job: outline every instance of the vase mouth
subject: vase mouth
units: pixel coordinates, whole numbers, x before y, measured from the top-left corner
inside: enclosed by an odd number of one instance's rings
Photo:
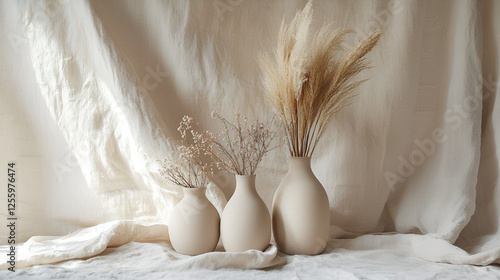
[[[291,163],[292,162],[311,162],[312,157],[308,156],[310,157],[299,157],[291,156],[289,158]]]
[[[195,192],[204,191],[208,188],[204,187],[201,188],[197,187],[192,188],[184,187],[183,187],[184,192]]]
[[[236,174],[233,176],[243,178],[256,177],[256,174],[248,175],[244,175]]]

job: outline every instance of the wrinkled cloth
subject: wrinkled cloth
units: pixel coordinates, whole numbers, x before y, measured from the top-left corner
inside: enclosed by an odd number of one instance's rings
[[[323,254],[315,256],[287,255],[278,252],[276,246],[271,245],[264,251],[251,250],[239,253],[225,253],[219,243],[217,251],[194,256],[187,256],[175,252],[168,240],[168,228],[161,224],[148,224],[131,221],[114,221],[74,232],[64,237],[34,237],[22,245],[19,254],[18,267],[15,273],[8,271],[0,271],[0,275],[14,279],[77,279],[81,278],[106,279],[114,278],[127,279],[154,279],[177,278],[231,279],[237,278],[252,279],[258,277],[269,279],[333,279],[436,279],[454,279],[458,278],[475,279],[498,279],[500,275],[500,267],[476,267],[469,265],[452,265],[425,261],[418,257],[411,256],[410,251],[416,255],[430,257],[447,252],[450,257],[459,258],[464,252],[442,240],[433,240],[428,236],[394,235],[364,236],[350,240],[331,240]],[[49,247],[56,250],[48,251]],[[6,268],[3,263],[0,268]]]
[[[183,115],[192,115],[203,129],[218,129],[210,115],[213,110],[229,118],[236,112],[252,117],[269,120],[274,112],[265,99],[257,57],[260,52],[273,52],[281,20],[290,21],[296,11],[305,5],[304,1],[51,1],[4,1],[1,5],[6,24],[2,25],[2,77],[1,92],[2,126],[13,133],[2,135],[1,142],[7,148],[2,163],[17,158],[20,173],[18,227],[18,245],[20,266],[54,263],[74,259],[99,257],[110,246],[126,245],[124,252],[136,246],[167,252],[167,266],[206,269],[226,267],[264,268],[284,263],[306,265],[304,258],[327,263],[345,250],[363,263],[372,252],[380,252],[389,260],[392,254],[405,257],[422,264],[422,260],[464,265],[487,265],[500,262],[500,188],[498,178],[500,102],[496,97],[500,78],[498,48],[500,24],[500,5],[494,1],[313,1],[313,30],[328,23],[351,28],[356,32],[343,45],[348,49],[375,28],[384,28],[384,34],[377,46],[368,57],[374,67],[360,75],[360,79],[371,78],[358,89],[357,102],[339,112],[319,143],[312,160],[313,171],[325,188],[330,199],[332,234],[327,253],[320,257],[280,256],[272,245],[266,252],[241,253],[234,261],[221,252],[210,253],[202,257],[175,259],[163,234],[172,209],[182,196],[181,189],[159,176],[157,161],[171,154],[179,137],[176,128]],[[257,188],[269,208],[276,188],[287,169],[285,149],[275,149],[265,157],[257,173]],[[234,177],[220,172],[215,174],[207,194],[220,213],[234,188]],[[85,260],[69,262],[76,267],[85,266]],[[83,251],[71,241],[82,240]],[[102,263],[112,263],[112,257],[105,255]],[[36,237],[67,234],[79,230],[65,237]],[[2,253],[9,249],[4,242]],[[9,234],[1,232],[4,241]]]
[[[35,237],[31,238],[21,246],[18,252],[17,268],[23,268],[37,264],[50,264],[72,259],[85,259],[102,253],[109,247],[118,247],[133,242],[152,243],[169,242],[167,226],[162,224],[147,224],[131,221],[115,221],[105,223],[74,232],[64,237]],[[264,268],[284,263],[284,257],[278,258],[276,246],[271,245],[263,252],[252,250],[241,253],[234,253],[216,252],[192,257],[178,254],[169,245],[169,250],[165,250],[173,268],[185,268],[190,267],[199,269],[244,268]],[[0,269],[8,269],[9,263],[0,264]],[[151,257],[146,255],[143,261],[147,262]],[[48,251],[47,248],[54,248]]]

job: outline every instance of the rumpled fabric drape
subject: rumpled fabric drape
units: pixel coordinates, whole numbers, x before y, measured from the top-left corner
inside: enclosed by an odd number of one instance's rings
[[[353,29],[356,33],[344,43],[347,49],[375,28],[383,28],[384,35],[369,57],[374,67],[360,75],[360,79],[371,78],[358,89],[356,102],[339,113],[321,140],[313,157],[313,170],[326,189],[330,200],[332,232],[327,254],[375,250],[437,262],[480,265],[500,263],[500,189],[498,174],[500,104],[497,99],[499,75],[498,49],[500,22],[494,15],[500,8],[495,1],[317,1],[313,3],[313,29],[329,23]],[[166,223],[172,208],[181,197],[180,189],[159,176],[156,161],[170,154],[178,137],[176,128],[183,115],[193,116],[204,129],[216,128],[209,116],[212,110],[230,118],[234,112],[269,120],[274,112],[264,97],[257,57],[260,51],[272,52],[281,20],[289,21],[305,1],[50,1],[16,1],[18,20],[23,29],[38,87],[50,114],[76,158],[88,188],[104,210],[100,224],[60,238],[33,237],[20,247],[19,267],[95,256],[110,246],[120,246],[132,242],[168,242]],[[274,191],[287,169],[285,149],[276,149],[266,157],[257,173],[258,191],[270,208]],[[221,262],[232,267],[261,268],[299,261],[299,256],[280,256],[273,245],[267,251],[239,254],[233,262],[214,252],[203,257],[203,262]],[[234,187],[231,176],[217,172],[207,194],[220,212]],[[198,258],[181,260],[184,267],[196,266]],[[79,240],[86,246],[76,247],[74,240]],[[84,227],[76,218],[70,222]],[[213,269],[224,265],[205,265]]]

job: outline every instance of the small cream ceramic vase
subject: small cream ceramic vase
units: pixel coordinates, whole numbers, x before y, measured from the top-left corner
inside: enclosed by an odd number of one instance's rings
[[[206,188],[184,188],[184,196],[180,202],[175,206],[168,222],[170,240],[173,247],[178,253],[189,255],[196,255],[213,251],[216,247],[220,236],[220,218],[216,209],[208,199],[205,194]]]
[[[329,201],[325,190],[312,171],[310,157],[291,157],[289,170],[277,189],[273,201],[272,220],[273,234],[279,250],[288,254],[296,254],[313,255],[321,253],[326,246],[328,239],[330,224],[330,216]]]
[[[271,233],[271,220],[268,208],[256,191],[255,182],[256,175],[236,175],[236,186],[234,194],[228,202],[224,209],[221,220],[221,239],[225,249],[228,252],[242,252],[252,249],[264,251],[270,243]]]

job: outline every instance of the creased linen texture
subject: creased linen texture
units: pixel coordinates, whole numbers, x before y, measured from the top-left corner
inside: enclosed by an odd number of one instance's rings
[[[385,33],[369,57],[374,67],[360,75],[360,79],[371,78],[359,88],[356,102],[338,113],[320,142],[312,160],[313,170],[328,192],[331,210],[331,237],[324,255],[314,257],[282,255],[273,244],[264,252],[224,253],[220,243],[216,252],[194,257],[179,256],[170,246],[166,224],[171,210],[182,197],[181,189],[159,176],[157,161],[172,153],[178,139],[177,126],[183,115],[193,116],[203,129],[218,129],[209,115],[214,110],[229,118],[236,112],[263,120],[272,118],[273,110],[265,99],[257,57],[260,52],[272,52],[282,20],[288,22],[307,1],[211,1],[5,1],[0,6],[3,13],[1,90],[2,128],[21,116],[34,127],[36,137],[24,132],[1,138],[2,147],[13,147],[1,161],[18,158],[20,166],[50,165],[57,171],[69,164],[66,157],[49,155],[48,150],[68,151],[76,170],[54,180],[36,181],[36,173],[26,172],[19,209],[19,241],[27,241],[18,247],[17,276],[70,275],[69,270],[93,270],[103,278],[113,276],[96,264],[115,266],[117,276],[134,277],[133,268],[148,270],[153,277],[180,276],[175,271],[193,269],[181,275],[217,277],[206,270],[267,268],[269,277],[317,277],[335,276],[347,279],[408,276],[408,270],[423,278],[449,274],[500,277],[500,269],[494,266],[470,267],[500,264],[500,195],[498,158],[500,145],[500,101],[496,98],[499,82],[500,3],[496,1],[401,1],[397,0],[355,1],[313,1],[313,30],[328,22],[355,30],[344,45],[349,48],[377,27]],[[275,189],[287,171],[285,149],[276,149],[266,156],[257,172],[257,189],[270,209]],[[233,177],[218,171],[206,193],[220,213],[235,187]],[[59,209],[47,204],[47,211],[26,205],[44,190],[48,190]],[[59,202],[65,198],[55,190],[71,188],[70,203]],[[2,230],[2,260],[6,260],[7,234]],[[227,270],[226,276],[242,276],[241,271]],[[265,271],[252,270],[248,275],[259,276]],[[6,261],[1,262],[0,269],[8,269]],[[8,97],[15,90],[19,99]],[[35,138],[59,140],[50,143]],[[127,263],[125,256],[138,262]],[[443,263],[462,265],[451,268]],[[8,217],[3,206],[2,217]]]

